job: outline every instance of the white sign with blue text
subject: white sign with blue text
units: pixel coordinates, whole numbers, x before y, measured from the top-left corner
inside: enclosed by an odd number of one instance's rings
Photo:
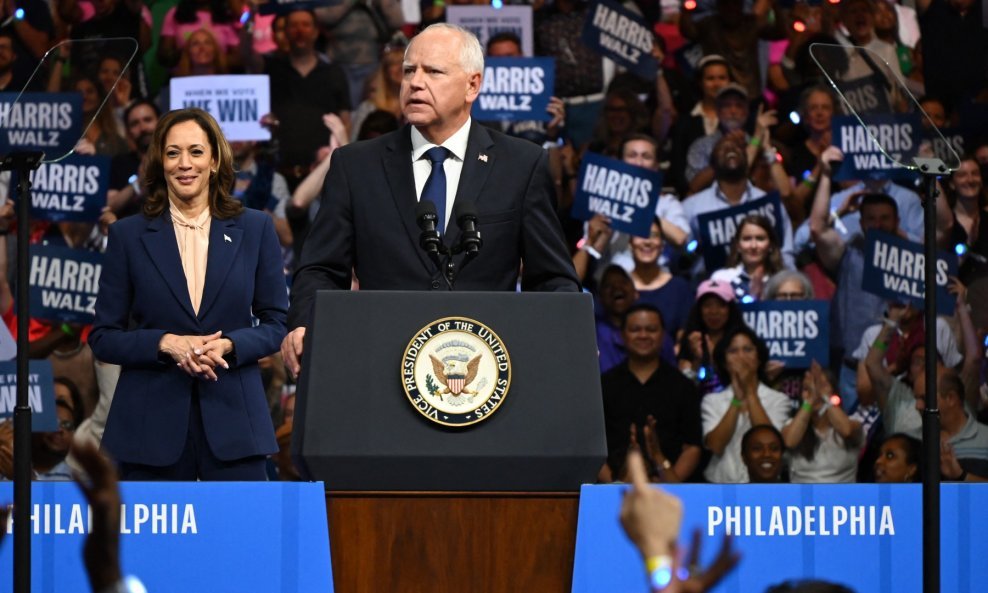
[[[214,76],[194,76],[173,78],[170,83],[170,106],[172,110],[190,107],[198,107],[210,113],[220,125],[224,134],[229,141],[270,141],[270,131],[259,124],[261,117],[270,112],[270,90],[269,77],[265,75],[216,75]]]
[[[662,181],[661,173],[629,164],[593,153],[586,153],[581,163],[571,214],[576,220],[588,220],[596,214],[600,214],[608,218],[615,230],[642,237],[648,237],[654,216]]]
[[[533,120],[550,121],[551,117],[547,109],[554,87],[555,70],[553,58],[486,58],[481,91],[472,108],[472,116],[479,121],[522,121]]]
[[[491,37],[500,33],[511,33],[521,40],[521,49],[524,56],[534,56],[533,31],[533,18],[532,7],[528,5],[507,5],[496,8],[491,5],[460,5],[450,4],[446,9],[446,22],[458,25],[473,33],[479,40],[482,47],[486,47],[488,41]]]

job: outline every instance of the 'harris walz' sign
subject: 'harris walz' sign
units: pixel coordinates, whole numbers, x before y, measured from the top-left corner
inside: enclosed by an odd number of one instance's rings
[[[876,231],[869,231],[866,236],[865,253],[862,288],[866,291],[889,300],[908,303],[922,309],[925,298],[925,258],[922,245],[893,235]],[[947,292],[948,276],[956,276],[958,267],[957,258],[952,254],[939,250],[936,265],[936,300],[938,315],[953,315],[956,299]]]
[[[16,103],[17,93],[0,93],[0,155],[15,151],[43,151],[48,159],[58,158],[70,152],[80,138],[82,129],[81,93],[24,93]]]
[[[808,368],[814,359],[825,368],[829,363],[829,303],[825,301],[758,301],[741,305],[744,320],[768,346],[770,359],[783,361],[788,369],[797,369]]]
[[[30,360],[29,365],[29,384],[28,391],[29,405],[32,411],[32,432],[54,432],[58,428],[53,380],[53,374],[51,362],[47,360]],[[17,380],[16,361],[0,362],[0,422],[13,417],[16,403]]]
[[[72,155],[56,163],[42,163],[37,170],[32,173],[31,216],[35,219],[57,222],[67,221],[74,222],[94,222],[99,219],[102,209],[106,204],[110,163],[109,157],[96,156]]]
[[[777,244],[781,246],[783,242],[784,227],[781,204],[778,193],[774,192],[763,197],[733,207],[720,209],[699,215],[697,218],[702,252],[706,269],[711,272],[723,267],[726,263],[732,241],[742,220],[749,215],[758,214],[763,215],[771,221],[775,228]]]
[[[32,245],[30,251],[30,299],[32,316],[50,321],[80,323],[92,323],[95,312],[94,308],[98,291],[103,255],[96,252],[57,246]]]
[[[658,63],[652,54],[653,42],[653,33],[641,17],[611,0],[596,0],[590,4],[582,32],[582,41],[591,49],[613,60],[646,80],[655,80],[658,69]]]
[[[600,214],[610,218],[613,229],[642,237],[648,237],[653,219],[661,185],[661,174],[656,172],[592,153],[587,153],[583,159],[578,177],[578,182],[571,213],[577,220],[587,220],[595,214]]]
[[[921,126],[918,114],[862,116],[866,128],[853,116],[833,117],[832,122],[833,143],[844,153],[844,160],[834,177],[835,181],[896,178],[911,175],[899,163],[910,163],[917,154],[922,140]],[[888,158],[882,149],[895,160]]]
[[[552,116],[546,111],[554,86],[554,60],[550,58],[486,58],[483,79],[480,95],[473,105],[472,116],[481,121],[504,120],[516,121],[531,120],[550,121]]]

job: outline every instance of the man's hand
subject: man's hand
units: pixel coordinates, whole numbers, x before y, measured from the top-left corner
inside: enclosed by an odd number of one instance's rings
[[[84,543],[83,556],[87,574],[93,591],[104,591],[122,579],[119,558],[120,516],[121,502],[116,471],[112,463],[100,454],[94,444],[74,445],[72,453],[88,476],[75,475],[75,480],[86,499],[92,511],[92,528]]]
[[[300,372],[301,368],[300,364],[303,350],[303,340],[306,329],[305,327],[299,327],[288,333],[284,339],[281,346],[281,354],[288,369],[293,378],[297,378]]]
[[[833,173],[833,163],[843,161],[844,155],[840,149],[835,146],[828,146],[821,154],[819,158],[821,169],[821,174],[829,176]]]
[[[678,498],[650,485],[641,452],[635,450],[630,450],[626,462],[628,473],[628,478],[632,485],[625,493],[620,513],[620,521],[625,531],[644,558],[675,554],[675,543],[678,537],[683,514],[682,503]]]

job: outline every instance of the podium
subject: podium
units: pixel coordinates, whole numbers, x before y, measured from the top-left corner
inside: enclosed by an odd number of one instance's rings
[[[593,482],[607,455],[591,296],[577,293],[399,292],[325,292],[318,293],[306,342],[294,422],[292,455],[303,476],[326,483],[334,567],[339,592],[380,590],[386,582],[403,591],[452,591],[569,590],[580,484]],[[510,385],[495,409],[474,423],[452,426],[422,413],[406,390],[405,362],[411,354],[441,358],[436,349],[457,340],[439,340],[423,344],[417,338],[443,322],[474,322],[494,334],[510,362]],[[544,537],[550,534],[563,553],[546,554]],[[390,570],[410,577],[400,585],[384,578]],[[502,587],[491,574],[515,575],[529,584],[512,579]]]

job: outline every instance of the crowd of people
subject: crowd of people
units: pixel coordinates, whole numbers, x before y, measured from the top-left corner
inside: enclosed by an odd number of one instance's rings
[[[579,282],[594,295],[608,455],[600,481],[625,480],[627,450],[641,449],[651,480],[665,482],[882,482],[918,480],[922,463],[939,463],[944,480],[988,480],[986,350],[988,279],[988,126],[977,133],[988,103],[988,32],[982,24],[981,4],[967,0],[799,2],[718,0],[687,9],[675,2],[626,2],[653,28],[657,76],[647,81],[591,51],[579,38],[589,4],[580,0],[533,1],[534,54],[555,58],[556,83],[547,121],[491,121],[483,124],[541,146],[547,154],[558,216]],[[112,157],[107,204],[98,223],[32,222],[31,242],[103,252],[110,226],[142,213],[154,195],[148,155],[162,159],[153,132],[170,106],[170,80],[185,76],[264,73],[270,78],[271,112],[263,117],[271,142],[231,142],[231,198],[269,217],[280,251],[273,256],[289,284],[322,201],[321,191],[336,149],[399,129],[406,121],[399,99],[405,49],[419,27],[445,20],[445,2],[422,3],[422,23],[408,24],[398,0],[375,0],[262,16],[254,0],[180,0],[165,11],[139,0],[8,0],[0,6],[0,91],[20,89],[48,48],[66,39],[32,90],[81,93],[90,126],[75,152]],[[915,303],[888,301],[863,290],[864,233],[877,229],[918,243],[924,240],[922,201],[915,185],[884,174],[851,181],[833,179],[845,156],[833,143],[831,121],[847,109],[809,54],[812,43],[862,46],[889,62],[937,126],[966,132],[959,167],[939,183],[936,241],[941,249],[960,254],[959,271],[950,283],[957,313],[937,319],[938,403],[942,418],[942,459],[922,460],[919,443],[925,383],[923,318]],[[37,478],[65,479],[69,439],[101,441],[121,369],[93,356],[89,326],[32,318],[30,357],[50,359],[58,387],[59,432],[34,439]],[[649,235],[641,238],[617,231],[605,215],[579,221],[570,216],[582,160],[590,152],[663,174],[663,183]],[[831,302],[830,364],[794,369],[772,359],[761,336],[744,324],[741,306],[751,301],[816,300]],[[270,416],[282,452],[267,463],[270,478],[297,478],[287,454],[294,404],[292,368],[276,353],[259,360]],[[754,213],[739,221],[723,268],[706,270],[698,220],[702,215],[750,202],[777,193],[781,221]],[[0,306],[9,329],[17,335],[10,273],[13,209],[9,200],[0,209]],[[522,56],[522,40],[510,31],[489,37],[487,56]],[[138,41],[138,57],[125,68],[127,57],[87,42],[106,37],[131,37]],[[0,476],[12,474],[9,424],[0,424]],[[348,281],[360,288],[359,272]]]

